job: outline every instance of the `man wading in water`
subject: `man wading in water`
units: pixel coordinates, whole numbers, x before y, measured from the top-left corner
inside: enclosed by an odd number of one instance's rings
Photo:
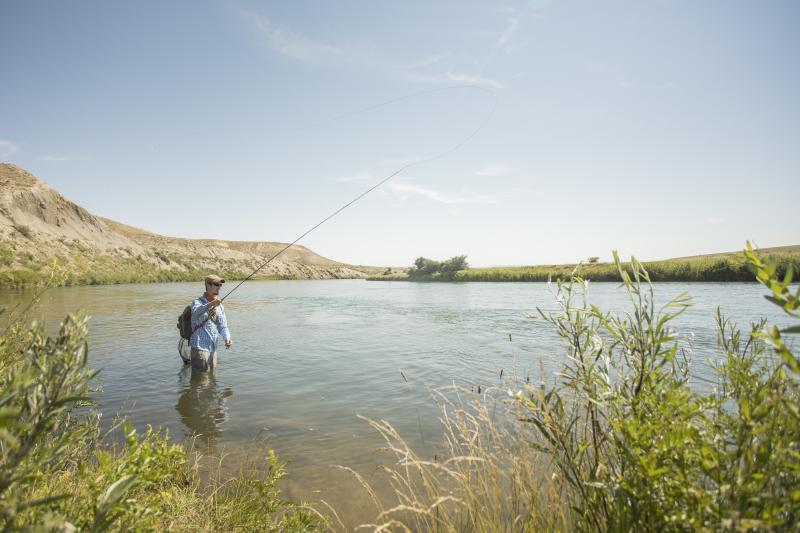
[[[226,348],[230,348],[233,342],[228,328],[224,310],[219,294],[221,286],[225,280],[214,274],[205,277],[205,292],[203,296],[193,301],[191,311],[191,322],[193,332],[190,341],[190,356],[193,369],[204,371],[216,367],[216,351],[218,335],[222,336]]]

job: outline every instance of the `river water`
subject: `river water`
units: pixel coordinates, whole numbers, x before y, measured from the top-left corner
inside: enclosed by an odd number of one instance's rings
[[[53,330],[64,315],[82,308],[90,317],[90,366],[101,370],[102,390],[97,397],[106,419],[123,412],[140,429],[150,425],[166,428],[175,440],[197,435],[194,446],[211,454],[251,455],[265,443],[290,465],[285,490],[289,497],[308,500],[324,499],[335,506],[349,527],[375,517],[351,475],[330,465],[345,465],[372,479],[378,466],[389,457],[379,451],[382,441],[357,415],[387,420],[424,455],[433,453],[441,439],[438,414],[429,389],[455,384],[475,389],[499,385],[501,369],[504,375],[552,382],[564,356],[560,341],[548,323],[528,317],[538,308],[555,309],[553,288],[543,283],[422,283],[335,280],[248,282],[224,303],[235,346],[218,354],[219,367],[214,373],[193,375],[178,359],[177,315],[202,289],[201,284],[184,283],[60,288],[47,291],[37,312]],[[712,378],[707,362],[714,356],[716,333],[714,310],[717,306],[744,326],[763,315],[779,325],[788,323],[779,309],[764,300],[765,289],[755,284],[701,283],[662,283],[656,286],[657,301],[662,303],[686,290],[695,303],[674,325],[692,344],[692,372],[701,378]],[[593,283],[589,289],[590,301],[605,310],[628,310],[625,292],[615,283]],[[0,293],[0,305],[11,305],[31,297],[29,292]]]

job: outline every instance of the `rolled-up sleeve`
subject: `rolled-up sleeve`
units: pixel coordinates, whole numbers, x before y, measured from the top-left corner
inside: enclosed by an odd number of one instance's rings
[[[225,341],[230,340],[231,336],[228,328],[226,316],[223,308],[222,310],[217,318],[217,323],[218,329],[222,336]]]
[[[208,311],[207,306],[198,299],[193,302],[191,313],[191,320],[193,329],[201,325],[208,317]]]

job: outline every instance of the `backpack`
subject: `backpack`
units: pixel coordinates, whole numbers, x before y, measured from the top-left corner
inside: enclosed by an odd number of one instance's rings
[[[188,341],[194,332],[202,328],[209,319],[207,318],[200,325],[193,329],[191,324],[192,312],[192,305],[188,305],[178,317],[177,327],[180,333],[180,337]]]
[[[179,330],[181,338],[184,339],[189,340],[194,332],[191,323],[191,316],[192,306],[188,305],[178,317],[177,327]]]

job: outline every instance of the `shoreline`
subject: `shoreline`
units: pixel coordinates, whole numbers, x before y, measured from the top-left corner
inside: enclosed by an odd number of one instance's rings
[[[569,279],[573,274],[587,280],[597,282],[623,282],[615,263],[578,264],[505,267],[471,268],[454,272],[441,272],[423,275],[395,275],[366,277],[368,281],[396,281],[434,283],[449,282],[453,283],[470,282],[545,282]],[[731,253],[727,254],[646,262],[640,263],[648,273],[651,282],[680,282],[684,283],[707,282],[756,282],[755,276],[744,255]],[[791,250],[787,252],[765,253],[763,257],[765,262],[774,264],[777,278],[783,279],[789,271],[800,272],[800,252]],[[630,273],[633,265],[629,262],[623,262],[622,266]]]

